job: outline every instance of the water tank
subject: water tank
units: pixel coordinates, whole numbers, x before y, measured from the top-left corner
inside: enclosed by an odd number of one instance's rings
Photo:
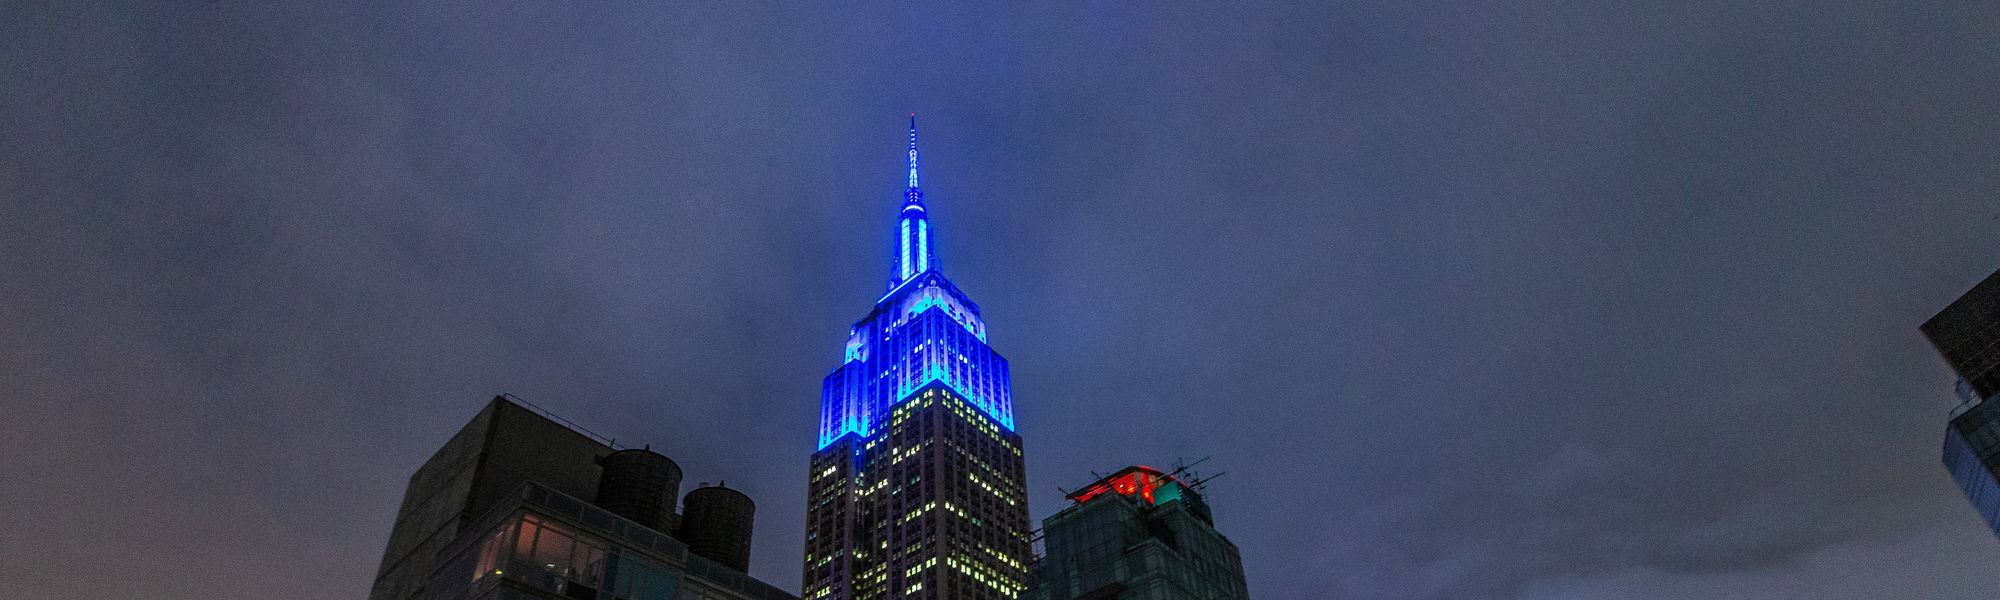
[[[747,572],[750,554],[755,505],[747,495],[721,485],[711,486],[704,485],[688,492],[683,502],[681,523],[675,537],[688,545],[691,552],[737,570]]]
[[[665,456],[647,449],[626,449],[616,451],[600,459],[602,470],[596,496],[596,505],[615,514],[662,532],[670,530],[674,497],[678,496],[682,473],[677,464]]]

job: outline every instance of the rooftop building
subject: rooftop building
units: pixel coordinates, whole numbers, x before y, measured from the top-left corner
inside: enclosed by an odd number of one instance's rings
[[[1974,287],[1919,328],[1959,378],[1955,387],[1960,405],[1952,411],[1943,444],[1942,461],[1964,494],[1995,534],[2000,537],[2000,403],[1993,400],[2000,392],[2000,272],[1996,272]]]
[[[746,575],[752,505],[739,492],[705,485],[690,493],[689,505],[703,507],[684,516],[674,510],[682,472],[673,461],[648,449],[623,449],[505,397],[496,397],[411,477],[369,600],[567,599],[572,600],[797,600],[794,596]],[[697,545],[678,537],[701,539]]]
[[[1034,565],[1031,589],[1022,597],[1032,600],[1247,600],[1247,589],[1238,549],[1215,528],[1212,513],[1197,489],[1170,474],[1148,467],[1133,465],[1067,495],[1073,504],[1042,521],[1046,553]]]

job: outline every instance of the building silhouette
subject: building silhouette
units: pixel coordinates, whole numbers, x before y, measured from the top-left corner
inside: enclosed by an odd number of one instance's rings
[[[1974,287],[1919,328],[1958,376],[1956,392],[1961,404],[1951,412],[1942,454],[1943,463],[1965,495],[1996,535],[2000,537],[2000,403],[1993,400],[2000,392],[2000,272],[1996,272]]]
[[[505,397],[496,397],[411,476],[369,600],[567,599],[572,600],[796,600],[795,596],[745,575],[754,506],[738,491],[705,484],[689,493],[685,515],[674,511],[682,474],[675,462],[648,449],[622,449]]]
[[[1015,598],[1022,589],[1031,555],[1021,438],[1015,433],[1007,361],[990,348],[978,306],[941,273],[919,182],[916,126],[912,114],[908,154],[908,184],[896,222],[887,292],[853,325],[841,365],[824,379],[818,448],[811,457],[802,596],[809,600],[879,600],[883,599],[996,600]]]
[[[1074,504],[1043,520],[1044,555],[1033,567],[1033,585],[1023,597],[1030,600],[1245,600],[1248,596],[1238,548],[1215,529],[1211,511],[1197,490],[1172,475],[1147,467],[1133,465],[1067,495]]]

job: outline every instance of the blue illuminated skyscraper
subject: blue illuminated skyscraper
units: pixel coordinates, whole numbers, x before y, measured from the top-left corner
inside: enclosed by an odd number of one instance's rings
[[[818,450],[812,457],[802,596],[807,600],[959,599],[1011,600],[1023,589],[1030,548],[1021,438],[1015,433],[1007,361],[990,348],[978,307],[940,272],[919,180],[915,120],[912,114],[908,155],[908,183],[895,226],[888,290],[851,329],[842,364],[823,380]]]

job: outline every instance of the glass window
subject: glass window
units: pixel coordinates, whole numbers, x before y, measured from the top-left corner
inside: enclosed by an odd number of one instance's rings
[[[570,556],[573,544],[573,537],[567,532],[550,527],[544,526],[537,539],[534,555],[534,563],[540,568],[561,575],[567,575],[566,571],[570,566]]]
[[[476,581],[484,577],[495,573],[500,567],[502,553],[508,544],[513,525],[509,524],[501,527],[482,542],[479,552],[475,570],[472,574],[472,580]]]
[[[681,595],[681,600],[711,600],[712,596],[706,593],[703,586],[690,583],[690,585],[686,586],[685,593]],[[723,600],[720,598],[714,598],[714,600]]]
[[[539,520],[532,515],[526,515],[521,523],[520,532],[516,539],[513,560],[524,564],[532,562],[532,552],[537,533],[540,529]]]
[[[649,588],[649,595],[643,600],[677,600],[678,584],[678,578],[676,574],[662,570],[655,570],[653,574],[652,584]]]
[[[606,553],[602,546],[584,539],[578,539],[572,558],[569,578],[592,587],[602,587],[604,582],[604,565]]]
[[[609,580],[606,586],[617,599],[629,599],[637,597],[643,586],[644,562],[613,553],[608,559],[609,569],[608,568]]]

